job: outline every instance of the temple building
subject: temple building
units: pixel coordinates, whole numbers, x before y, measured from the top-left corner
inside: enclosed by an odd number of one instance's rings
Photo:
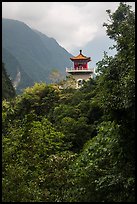
[[[78,56],[70,58],[73,63],[74,63],[72,68],[66,68],[66,72],[69,74],[73,75],[74,78],[76,82],[76,88],[80,88],[82,85],[84,80],[85,81],[86,81],[90,79],[91,77],[92,79],[94,74],[94,70],[93,68],[89,68],[88,66],[88,62],[92,61],[90,57],[87,57],[82,54],[82,50],[80,50],[80,54]]]

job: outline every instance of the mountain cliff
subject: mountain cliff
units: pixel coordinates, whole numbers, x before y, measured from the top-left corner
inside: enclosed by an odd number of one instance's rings
[[[50,84],[50,75],[53,70],[58,70],[65,77],[65,68],[71,66],[72,66],[69,58],[73,56],[59,45],[55,39],[49,37],[42,33],[31,28],[24,23],[16,20],[6,19],[2,19],[2,58],[4,63],[7,68],[8,75],[9,73],[14,81],[15,80],[20,71],[20,80],[17,86],[17,90],[20,90],[28,86],[30,86],[35,82],[39,82],[43,81]]]
[[[9,77],[5,68],[4,64],[2,62],[2,99],[9,99],[15,97],[16,93],[15,95],[15,90]]]

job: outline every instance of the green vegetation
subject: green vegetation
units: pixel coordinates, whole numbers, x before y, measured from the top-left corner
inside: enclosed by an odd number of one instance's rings
[[[20,21],[16,20],[8,19],[2,19],[2,59],[5,64],[6,69],[8,74],[12,77],[13,81],[15,79],[18,72],[20,72],[21,76],[17,88],[17,93],[22,93],[22,89],[24,90],[26,87],[34,85],[34,82],[41,82],[51,83],[54,81],[54,74],[59,77],[58,79],[60,79],[59,73],[61,73],[63,78],[65,78],[65,67],[70,67],[71,65],[70,58],[72,55],[59,45],[56,40],[45,35],[38,31],[34,30],[24,23]],[[53,73],[52,69],[56,69],[58,72]]]
[[[34,82],[26,73],[22,68],[20,64],[16,58],[16,57],[13,56],[7,49],[3,48],[2,49],[2,59],[5,65],[7,73],[8,73],[8,76],[9,74],[11,78],[13,83],[15,84],[15,82],[17,79],[18,72],[20,72],[21,76],[20,75],[20,79],[16,85],[16,92],[17,94],[22,93],[22,90],[27,87],[30,86],[34,85]]]
[[[2,178],[2,188],[3,202],[135,202],[135,52],[135,18],[134,13],[125,3],[121,3],[113,15],[108,9],[110,20],[110,24],[104,24],[107,29],[107,35],[111,38],[115,40],[117,53],[114,57],[109,57],[105,52],[103,60],[98,63],[98,72],[101,74],[94,79],[90,79],[81,89],[76,90],[71,87],[59,89],[60,84],[53,84],[37,83],[32,87],[25,89],[23,93],[10,101],[3,100],[2,105],[2,143],[3,147]],[[69,82],[62,81],[63,86]]]
[[[2,99],[9,99],[15,97],[16,93],[15,94],[15,90],[12,84],[12,82],[9,77],[5,68],[4,64],[2,62]]]

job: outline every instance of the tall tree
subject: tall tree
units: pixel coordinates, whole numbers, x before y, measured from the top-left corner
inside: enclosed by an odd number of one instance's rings
[[[110,20],[110,24],[104,24],[107,29],[107,34],[110,38],[114,39],[116,44],[114,46],[118,52],[114,57],[110,57],[105,53],[103,60],[98,63],[98,71],[100,71],[100,76],[97,77],[97,85],[95,89],[96,93],[94,100],[103,111],[102,121],[98,126],[98,133],[94,138],[88,141],[80,155],[70,170],[71,174],[72,190],[68,191],[68,199],[71,198],[71,201],[104,202],[135,202],[135,145],[134,147],[135,139],[135,65],[135,14],[126,3],[120,3],[120,4],[116,11],[112,14],[110,10],[107,10]]]
[[[110,38],[115,40],[114,48],[117,50],[117,54],[113,57],[108,57],[106,54],[102,61],[98,63],[98,68],[103,74],[99,77],[98,90],[98,94],[100,101],[101,106],[103,107],[105,111],[115,111],[126,110],[130,108],[133,110],[134,105],[135,101],[135,16],[134,11],[130,10],[130,6],[129,6],[121,2],[119,7],[115,13],[111,14],[110,10],[106,10],[110,18],[110,24],[103,23],[107,29],[107,33]]]
[[[117,53],[113,58],[106,56],[99,64],[99,68],[104,73],[99,77],[98,81],[97,92],[98,101],[100,105],[103,109],[108,118],[108,114],[112,120],[116,120],[119,125],[121,125],[121,138],[123,141],[123,148],[128,148],[128,155],[130,155],[132,162],[134,157],[133,154],[134,150],[133,146],[134,142],[135,126],[135,13],[130,8],[130,6],[124,3],[120,3],[119,8],[112,14],[109,9],[107,12],[110,19],[110,23],[108,24],[105,23],[104,25],[107,29],[107,33],[109,37],[115,40],[115,46]]]

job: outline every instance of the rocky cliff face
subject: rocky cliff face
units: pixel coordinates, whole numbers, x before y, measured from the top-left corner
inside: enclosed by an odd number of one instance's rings
[[[36,82],[43,82],[50,83],[50,75],[53,70],[56,70],[62,73],[65,78],[65,68],[73,65],[70,61],[71,54],[58,44],[56,40],[45,35],[38,31],[32,29],[24,23],[16,20],[4,19],[2,21],[2,46],[3,50],[2,55],[3,61],[6,65],[8,74],[10,74],[14,81],[18,75],[16,74],[20,72],[20,82],[17,85],[17,89],[22,89],[28,86],[30,86]]]

